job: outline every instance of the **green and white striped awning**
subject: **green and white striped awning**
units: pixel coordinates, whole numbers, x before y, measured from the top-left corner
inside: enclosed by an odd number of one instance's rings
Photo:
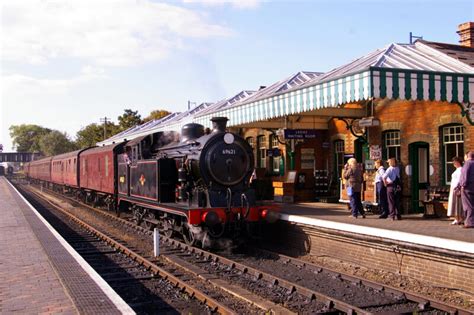
[[[375,98],[402,99],[409,100],[419,100],[444,101],[454,103],[474,103],[474,74],[444,73],[395,69],[371,68],[372,87],[372,91],[371,95]]]
[[[195,117],[194,121],[208,127],[210,126],[210,118],[218,116],[224,116],[229,118],[229,126],[236,126],[315,110],[323,108],[338,107],[344,104],[373,99],[391,99],[445,101],[455,103],[474,103],[474,74],[445,73],[426,71],[370,67],[367,70],[326,81],[320,82],[253,102],[241,104],[202,116]]]

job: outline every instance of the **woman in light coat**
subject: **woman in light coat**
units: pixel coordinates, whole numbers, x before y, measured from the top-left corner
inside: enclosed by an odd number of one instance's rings
[[[458,157],[454,157],[452,161],[456,169],[451,176],[451,180],[449,196],[448,201],[448,208],[447,215],[454,218],[454,220],[451,224],[455,225],[459,225],[463,223],[464,219],[463,215],[464,215],[463,211],[461,198],[460,194],[456,188],[458,187],[462,168],[462,159]]]
[[[362,205],[361,200],[361,195],[363,180],[362,172],[358,165],[356,158],[350,158],[344,168],[343,174],[343,178],[347,181],[347,185],[351,192],[349,198],[350,196],[351,217],[356,218],[360,215],[365,219],[365,212]]]

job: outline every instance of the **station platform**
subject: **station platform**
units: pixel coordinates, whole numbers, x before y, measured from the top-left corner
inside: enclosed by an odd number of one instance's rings
[[[282,204],[278,235],[272,236],[295,255],[310,255],[316,257],[330,257],[355,263],[361,266],[388,271],[425,281],[437,286],[474,293],[473,281],[474,277],[474,229],[464,229],[457,225],[451,225],[452,220],[447,218],[423,218],[422,214],[403,215],[402,220],[380,219],[378,214],[367,214],[365,218],[352,218],[346,204],[322,203]]]
[[[132,310],[115,292],[49,224],[40,215],[19,193],[8,181],[5,177],[0,175],[0,314],[7,314],[13,313],[32,314],[135,314]]]
[[[442,219],[438,218],[423,218],[422,214],[417,214],[403,215],[402,220],[380,219],[378,214],[367,214],[364,220],[361,216],[357,219],[350,217],[350,213],[347,209],[347,205],[343,204],[321,203],[314,203],[286,204],[282,206],[282,220],[310,225],[320,227],[384,238],[447,250],[474,254],[474,229],[464,229],[457,225],[451,225],[452,220],[447,218]]]

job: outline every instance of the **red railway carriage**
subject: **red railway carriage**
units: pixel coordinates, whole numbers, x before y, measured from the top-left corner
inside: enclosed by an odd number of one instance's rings
[[[28,172],[30,177],[39,180],[49,182],[51,181],[51,165],[52,157],[47,157],[49,158],[46,158],[30,162],[29,166],[29,170]]]
[[[118,151],[122,148],[124,144],[114,144],[106,146],[93,148],[88,149],[80,153],[80,187],[85,190],[97,192],[97,193],[111,195],[116,194],[116,156]]]
[[[51,180],[54,184],[63,185],[71,187],[78,188],[79,186],[79,178],[78,174],[79,162],[79,154],[84,150],[75,151],[59,155],[53,157],[52,161],[51,172]]]

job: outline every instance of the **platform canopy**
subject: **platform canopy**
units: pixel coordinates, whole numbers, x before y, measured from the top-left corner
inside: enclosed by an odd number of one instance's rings
[[[301,71],[275,83],[267,87],[262,87],[257,91],[244,90],[229,98],[213,103],[203,103],[182,113],[174,113],[164,118],[131,128],[98,144],[101,145],[116,143],[158,131],[180,131],[183,124],[195,122],[211,128],[211,117],[223,116],[229,118],[228,126],[274,128],[280,128],[281,122],[277,119],[288,116],[296,121],[301,120],[315,128],[325,126],[329,117],[362,117],[366,114],[363,109],[347,108],[345,104],[366,102],[371,100],[390,99],[440,101],[462,104],[465,111],[469,111],[474,116],[474,72],[474,49],[461,46],[420,40],[412,44],[391,44],[326,73]]]
[[[196,115],[193,121],[210,127],[210,119],[215,116],[224,116],[229,118],[229,126],[237,126],[255,122],[327,108],[338,108],[348,103],[387,98],[394,99],[443,101],[455,103],[474,103],[474,68],[470,65],[433,47],[430,42],[420,41],[413,44],[391,44],[385,47],[312,79],[302,84],[269,94],[253,96],[227,108],[202,115]]]

